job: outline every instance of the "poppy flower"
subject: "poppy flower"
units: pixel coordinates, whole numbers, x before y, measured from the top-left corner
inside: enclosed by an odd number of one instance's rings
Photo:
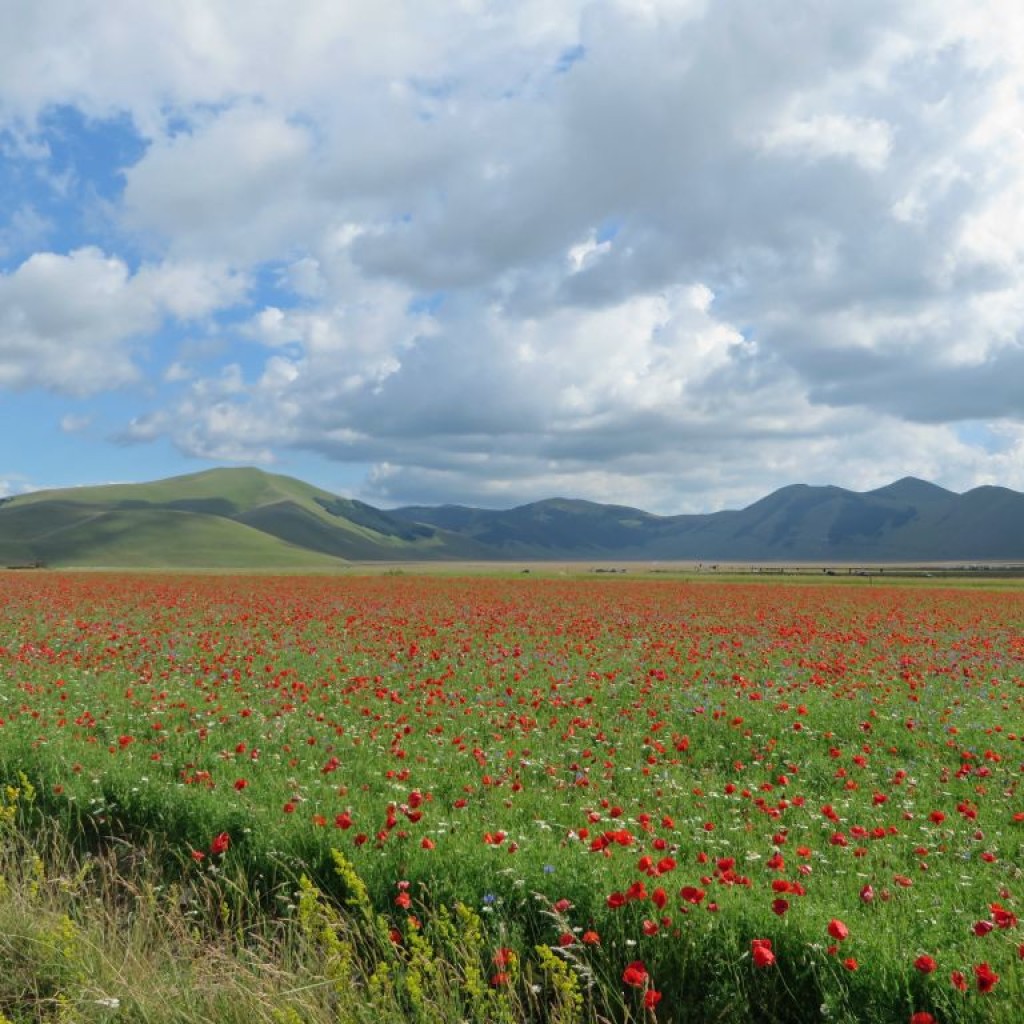
[[[998,981],[1000,976],[993,970],[987,962],[982,962],[974,967],[974,972],[976,980],[978,991],[983,994],[990,993]]]
[[[211,843],[210,850],[211,855],[217,856],[226,853],[230,846],[230,835],[226,832],[222,832],[213,838]]]
[[[841,920],[833,918],[829,923],[827,929],[829,935],[838,941],[845,940],[849,935],[849,929]]]
[[[513,949],[506,947],[500,947],[494,954],[492,959],[495,966],[500,970],[502,970],[510,965],[516,959],[516,954]]]
[[[772,944],[770,939],[753,939],[751,944],[752,950],[752,958],[755,966],[762,969],[773,965],[776,961],[776,957],[772,949]]]
[[[679,895],[682,900],[697,905],[704,899],[706,894],[704,890],[693,886],[684,886],[680,891]]]
[[[622,980],[624,984],[633,987],[641,988],[646,986],[649,976],[646,968],[642,961],[637,960],[630,963],[623,971]]]
[[[927,954],[923,954],[915,959],[914,964],[915,969],[924,974],[929,974],[935,971],[938,965],[934,958]]]

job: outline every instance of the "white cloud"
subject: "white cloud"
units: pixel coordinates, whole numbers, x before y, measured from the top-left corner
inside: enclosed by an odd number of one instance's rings
[[[45,387],[71,394],[87,394],[134,381],[138,374],[131,357],[131,340],[155,325],[152,307],[143,297],[132,294],[126,265],[90,247],[65,256],[49,253],[36,253],[11,274],[0,278],[0,386],[16,388]]]
[[[209,313],[240,294],[241,286],[236,276],[213,267],[192,267],[169,263],[159,267],[144,267],[132,276],[125,261],[91,246],[63,255],[50,252],[35,253],[9,274],[0,275],[0,386],[15,389],[44,388],[71,395],[87,395],[123,386],[141,379],[134,355],[166,316],[189,319]]]
[[[840,115],[823,115],[800,121],[789,121],[767,132],[764,137],[764,143],[769,150],[789,151],[813,159],[833,157],[848,158],[870,171],[881,171],[885,166],[892,147],[891,128],[885,123],[875,119],[845,117]]]
[[[125,174],[102,244],[36,254],[0,279],[0,386],[91,394],[160,375],[159,399],[122,432],[121,441],[170,437],[184,451],[212,459],[267,461],[292,448],[373,467],[365,495],[394,500],[475,496],[494,502],[560,491],[669,509],[731,504],[799,478],[874,486],[910,471],[956,487],[996,476],[1017,483],[1024,404],[1024,217],[1024,63],[1022,15],[1013,0],[758,4],[744,0],[610,0],[606,4],[439,2],[429,10],[401,0],[244,5],[183,0],[153,5],[45,0],[0,14],[0,116],[14,151],[59,175],[39,113],[69,103],[95,118],[127,113],[146,145]],[[998,450],[972,445],[956,427],[968,420],[1007,440]],[[179,351],[147,362],[149,339],[171,325]],[[41,229],[27,213],[9,231]]]

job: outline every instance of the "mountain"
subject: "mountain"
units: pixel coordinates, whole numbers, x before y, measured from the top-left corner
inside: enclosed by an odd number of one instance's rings
[[[854,562],[1024,560],[1024,495],[1004,488],[982,487],[960,495],[927,482],[909,477],[864,494],[833,486],[790,485],[741,510],[698,515],[658,516],[631,508],[560,499],[538,502],[499,512],[455,506],[396,508],[390,515],[462,534],[511,558],[629,558],[657,560]]]
[[[833,486],[790,485],[744,508],[701,515],[659,516],[631,507],[557,498],[497,511],[453,505],[405,507],[386,511],[332,494],[289,477],[244,468],[218,469],[153,482],[43,491],[0,500],[0,565],[310,569],[339,567],[349,562],[447,560],[679,560],[713,562],[914,562],[1024,560],[1024,494],[989,485],[958,494],[910,477],[872,491],[856,492]]]
[[[10,565],[39,563],[62,566],[258,568],[327,568],[347,561],[481,557],[473,542],[431,527],[396,518],[360,502],[341,498],[292,478],[247,468],[214,470],[143,484],[121,484],[36,492],[0,501],[0,563]]]

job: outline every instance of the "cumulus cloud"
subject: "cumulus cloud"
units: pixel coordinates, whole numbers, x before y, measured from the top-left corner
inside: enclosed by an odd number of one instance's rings
[[[158,376],[160,398],[117,434],[122,443],[168,437],[184,452],[208,459],[270,463],[292,449],[368,468],[363,495],[378,501],[479,500],[493,505],[560,492],[677,511],[734,505],[794,479],[875,487],[909,471],[960,488],[991,479],[1021,487],[1024,220],[1022,17],[1013,0],[797,3],[770,9],[754,0],[611,0],[607,3],[437,3],[428,18],[411,2],[213,5],[191,0],[115,9],[98,1],[44,0],[0,15],[0,122],[30,160],[48,161],[40,112],[67,103],[96,118],[128,114],[142,144],[111,207],[111,244],[37,253],[0,279],[0,386],[88,394]],[[140,355],[166,324],[192,325],[155,371]]]
[[[121,258],[107,255],[93,246],[62,255],[46,251],[34,254],[8,275],[0,275],[0,386],[20,390],[39,387],[70,395],[87,395],[132,383],[141,377],[134,356],[140,340],[157,328],[165,316],[189,319],[205,315],[239,294],[240,285],[235,275],[213,268],[171,264],[142,268],[133,275]]]

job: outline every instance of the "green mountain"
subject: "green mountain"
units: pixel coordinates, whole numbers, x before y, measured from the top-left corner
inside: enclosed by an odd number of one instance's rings
[[[54,566],[260,568],[328,568],[348,561],[479,557],[474,543],[431,527],[398,519],[362,503],[344,499],[294,479],[253,469],[219,469],[142,484],[120,484],[36,492],[0,501],[0,562],[11,566],[38,563]]]
[[[56,567],[251,568],[318,569],[365,561],[575,559],[687,560],[709,562],[914,562],[1024,560],[1024,495],[1001,487],[980,487],[961,495],[911,477],[863,494],[838,487],[787,486],[745,508],[702,515],[659,516],[629,507],[558,498],[499,511],[450,505],[408,507],[385,511],[316,488],[295,479],[252,469],[218,469],[154,482],[44,491],[0,500],[0,566],[43,564]]]

